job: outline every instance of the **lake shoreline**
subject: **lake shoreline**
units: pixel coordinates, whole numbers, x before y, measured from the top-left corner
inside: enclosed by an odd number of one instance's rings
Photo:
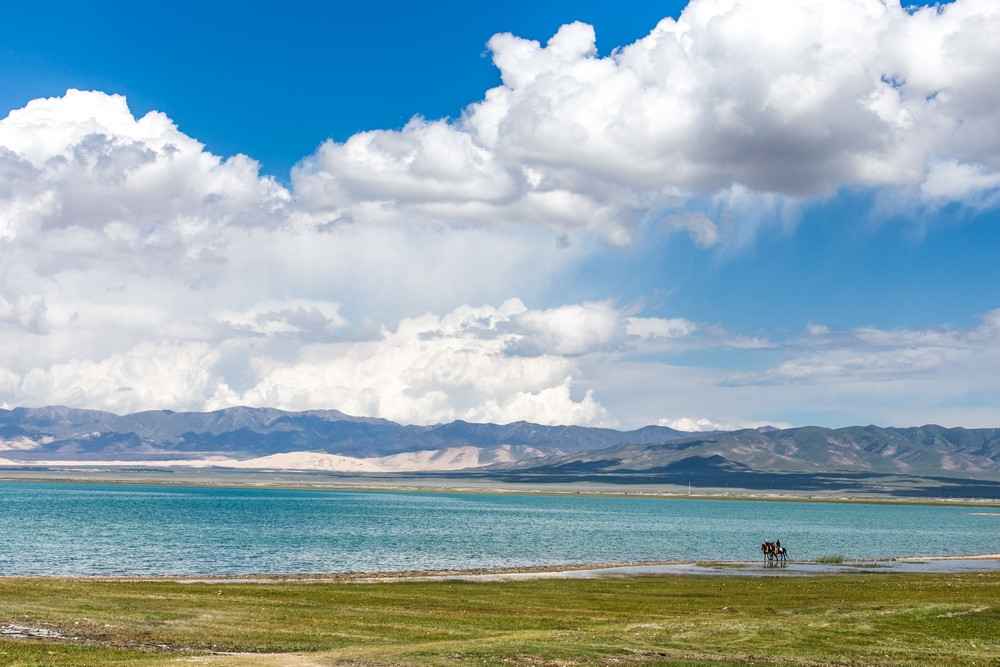
[[[913,571],[999,568],[1000,556],[995,530],[1000,513],[980,504],[920,503],[923,508],[863,500],[758,504],[737,497],[657,496],[619,494],[475,492],[388,493],[383,490],[211,486],[118,484],[102,480],[83,485],[38,480],[0,483],[11,549],[0,555],[0,573],[12,576],[127,580],[296,581],[356,582],[454,578],[599,577],[637,574],[804,573],[870,568]],[[764,537],[780,536],[790,550],[788,563],[765,565],[758,548]]]
[[[653,484],[630,486],[619,484],[587,482],[542,482],[528,484],[401,474],[393,477],[370,475],[339,475],[331,477],[320,473],[274,470],[200,470],[182,469],[134,470],[111,468],[90,468],[82,465],[78,468],[23,468],[0,466],[0,482],[27,482],[73,484],[106,484],[220,488],[244,488],[405,493],[489,494],[657,498],[679,500],[727,500],[777,502],[846,503],[872,503],[896,505],[941,505],[991,508],[1000,506],[1000,498],[966,498],[871,494],[844,490],[821,493],[778,489],[767,491],[736,488],[697,488]]]
[[[676,575],[733,576],[816,576],[842,573],[887,572],[918,572],[938,574],[995,571],[1000,570],[1000,554],[847,559],[841,563],[829,564],[812,561],[791,561],[776,565],[757,560],[694,561],[690,560],[641,561],[610,563],[542,565],[533,566],[431,570],[330,573],[254,573],[221,575],[209,574],[120,575],[69,576],[57,575],[0,575],[0,582],[32,580],[121,583],[154,583],[158,582],[219,585],[242,584],[372,584],[404,582],[458,581],[505,581],[547,579],[577,579]]]

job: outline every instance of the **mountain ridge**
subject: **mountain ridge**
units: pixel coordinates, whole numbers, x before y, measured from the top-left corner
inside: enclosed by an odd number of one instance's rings
[[[60,458],[91,460],[110,457],[132,460],[176,456],[224,456],[246,458],[301,451],[365,458],[420,451],[452,449],[469,446],[490,449],[506,446],[529,447],[547,456],[605,447],[623,442],[648,443],[682,437],[688,433],[654,425],[633,431],[558,425],[542,425],[521,421],[503,425],[470,423],[461,420],[437,425],[403,425],[384,419],[351,416],[335,410],[290,412],[269,408],[236,407],[209,412],[144,411],[126,415],[54,406],[0,410],[0,453],[18,452],[14,458],[24,461]]]
[[[948,428],[932,424],[918,427],[853,426],[836,429],[812,426],[770,430],[748,429],[722,433],[694,434],[662,443],[649,444],[625,443],[605,449],[577,453],[549,459],[543,465],[567,467],[585,465],[591,470],[640,472],[671,464],[690,457],[717,457],[760,471],[787,473],[807,473],[830,472],[896,474],[924,476],[951,473],[1000,475],[1000,429],[967,429],[960,427]]]
[[[208,412],[143,411],[126,415],[56,406],[0,410],[0,462],[5,466],[132,462],[265,469],[316,470],[354,474],[447,471],[452,475],[471,475],[543,483],[557,480],[623,483],[680,484],[686,478],[705,483],[729,479],[755,484],[810,485],[802,479],[841,475],[889,478],[973,478],[1000,481],[1000,428],[970,429],[931,424],[909,427],[850,426],[835,429],[813,426],[691,433],[654,425],[628,431],[566,425],[541,425],[523,421],[506,424],[474,423],[459,420],[437,425],[404,425],[385,419],[351,416],[336,410],[284,411],[272,408],[237,407]]]

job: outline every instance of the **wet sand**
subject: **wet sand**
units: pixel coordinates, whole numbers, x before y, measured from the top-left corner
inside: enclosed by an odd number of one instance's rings
[[[187,575],[139,576],[51,577],[0,577],[0,579],[66,579],[116,582],[163,581],[196,584],[276,584],[349,583],[360,584],[443,581],[495,582],[546,579],[580,579],[686,575],[763,577],[871,573],[924,573],[949,574],[1000,571],[1000,554],[981,555],[910,557],[856,560],[846,560],[837,564],[790,560],[784,563],[766,563],[760,560],[748,561],[669,561],[542,566],[456,570],[310,574]]]
[[[910,558],[867,560],[846,560],[842,563],[830,564],[811,561],[790,561],[775,564],[759,561],[749,562],[724,562],[631,566],[600,568],[590,571],[591,576],[610,577],[664,575],[708,575],[769,577],[774,576],[801,576],[875,572],[952,574],[966,572],[1000,571],[1000,555],[985,556]],[[575,573],[565,573],[567,578],[574,578]]]
[[[1000,555],[953,556],[867,560],[847,560],[839,564],[827,564],[810,561],[790,561],[774,564],[757,561],[732,561],[629,563],[571,566],[440,572],[382,573],[373,574],[343,575],[342,581],[360,583],[381,583],[393,581],[437,581],[448,580],[471,581],[511,581],[541,579],[578,579],[676,575],[769,576],[800,576],[872,572],[914,572],[947,574],[965,572],[1000,571]],[[324,580],[320,578],[303,580]]]

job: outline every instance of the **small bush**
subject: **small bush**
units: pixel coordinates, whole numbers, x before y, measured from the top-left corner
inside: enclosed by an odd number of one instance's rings
[[[825,554],[816,560],[818,563],[825,564],[842,564],[844,560],[844,556],[841,554]]]

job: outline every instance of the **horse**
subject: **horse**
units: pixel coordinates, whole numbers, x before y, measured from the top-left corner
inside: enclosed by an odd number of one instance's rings
[[[765,559],[765,563],[775,562],[779,561],[784,562],[787,558],[787,553],[784,547],[779,547],[774,543],[766,541],[760,547]]]

